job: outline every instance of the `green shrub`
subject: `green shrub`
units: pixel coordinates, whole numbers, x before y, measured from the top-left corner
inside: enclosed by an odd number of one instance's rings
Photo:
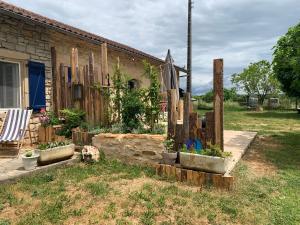
[[[144,106],[142,101],[141,100],[141,96],[140,91],[136,90],[132,90],[130,91],[128,90],[123,97],[122,102],[123,106],[122,111],[122,123],[124,124],[125,132],[130,132],[134,129],[136,129],[141,126],[141,122],[142,116],[144,112]]]
[[[85,112],[82,111],[77,109],[64,109],[60,111],[65,119],[65,122],[62,127],[59,134],[67,137],[71,137],[72,135],[72,129],[81,126],[85,121]]]

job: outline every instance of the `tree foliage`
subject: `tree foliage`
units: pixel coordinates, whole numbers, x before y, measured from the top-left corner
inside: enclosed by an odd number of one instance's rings
[[[240,73],[232,74],[232,83],[236,85],[237,88],[243,91],[248,95],[256,95],[260,104],[263,104],[264,100],[267,95],[274,95],[278,94],[280,90],[278,81],[274,75],[271,65],[268,61],[264,60],[254,63],[252,63]]]
[[[286,34],[279,39],[277,43],[274,47],[273,60],[273,64],[274,72],[277,78],[280,82],[283,90],[288,96],[293,97],[300,97],[300,23],[295,26],[290,28]]]

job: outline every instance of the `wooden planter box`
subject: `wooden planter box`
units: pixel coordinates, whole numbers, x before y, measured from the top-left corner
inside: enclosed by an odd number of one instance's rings
[[[63,136],[56,135],[56,131],[62,127],[59,125],[55,125],[57,126],[50,126],[46,127],[40,126],[38,130],[38,142],[40,143],[44,143],[56,141],[64,141],[65,139],[65,137]]]
[[[197,154],[181,152],[180,155],[180,163],[183,168],[190,169],[198,170],[208,172],[218,173],[221,174],[225,174],[228,170],[231,158],[229,157],[224,158]]]
[[[38,155],[39,154],[38,164],[40,165],[44,165],[60,161],[65,160],[70,158],[74,155],[75,145],[73,144],[69,144],[71,145],[61,146],[44,150],[40,150],[36,149],[35,151]]]
[[[72,132],[72,142],[77,146],[91,145],[92,143],[92,138],[96,135],[93,133],[86,132],[82,131],[74,130]]]

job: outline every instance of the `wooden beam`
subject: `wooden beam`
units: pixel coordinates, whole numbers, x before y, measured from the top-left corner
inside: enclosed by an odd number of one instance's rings
[[[214,71],[213,85],[214,87],[214,144],[218,145],[223,151],[224,149],[224,133],[223,128],[224,130],[223,119],[224,108],[223,103],[224,99],[223,88],[223,59],[215,59],[213,63],[214,67],[213,71]]]
[[[190,93],[186,93],[185,95],[184,102],[184,107],[183,124],[183,131],[184,141],[187,141],[189,138],[189,124],[190,108],[191,95]]]
[[[60,97],[57,92],[57,55],[55,47],[51,47],[51,57],[52,75],[52,100],[53,110],[56,115],[57,115],[58,111],[58,97]]]
[[[176,89],[172,89],[167,91],[168,103],[168,139],[175,138],[176,127],[177,121],[176,101]]]
[[[103,43],[102,45],[101,43],[101,69],[102,81],[102,85],[108,85],[108,73],[109,75],[108,66],[108,58],[107,47],[107,43]]]

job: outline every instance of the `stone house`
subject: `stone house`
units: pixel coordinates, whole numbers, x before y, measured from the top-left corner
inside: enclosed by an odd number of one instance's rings
[[[113,74],[113,66],[116,62],[117,57],[119,57],[121,66],[124,71],[132,76],[133,81],[136,81],[141,86],[148,86],[149,80],[142,76],[143,72],[143,67],[142,60],[146,60],[158,67],[164,63],[164,61],[151,55],[125,45],[76,28],[4,2],[0,0],[0,105],[0,111],[4,111],[10,108],[32,108],[36,110],[46,107],[49,111],[53,104],[53,78],[52,74],[53,68],[53,58],[51,54],[51,49],[55,48],[56,54],[56,61],[65,65],[70,65],[70,56],[72,48],[78,48],[78,63],[80,67],[88,64],[89,53],[92,51],[94,54],[95,67],[101,67],[101,43],[107,43],[108,74]],[[37,136],[36,131],[39,125],[38,118],[32,118],[31,129],[33,132],[33,138]],[[179,71],[185,71],[177,66],[176,68],[179,77]],[[35,90],[39,90],[38,95]]]

